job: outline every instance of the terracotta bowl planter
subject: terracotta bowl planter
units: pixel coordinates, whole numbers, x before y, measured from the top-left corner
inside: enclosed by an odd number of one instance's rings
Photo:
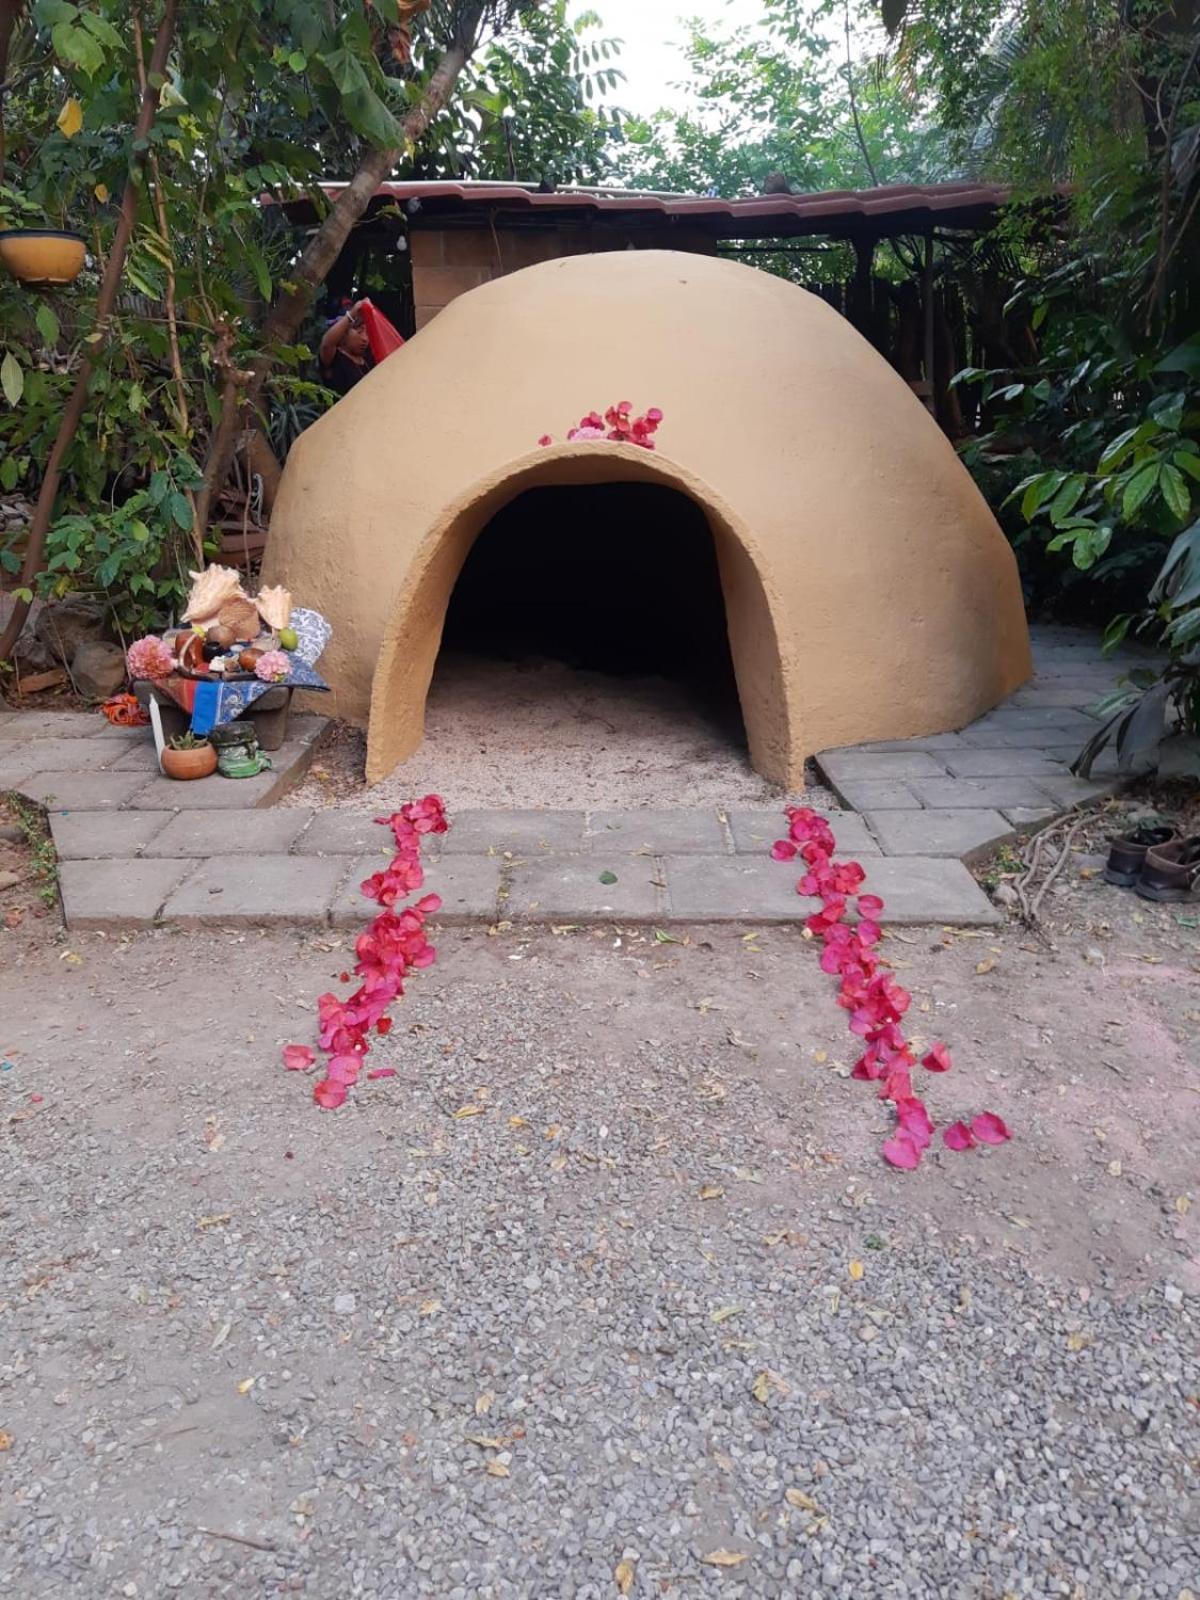
[[[207,743],[200,747],[184,750],[165,748],[162,754],[162,768],[165,775],[176,780],[190,780],[203,778],[212,774],[217,768],[217,751],[213,745]]]
[[[0,230],[0,261],[14,277],[30,285],[64,285],[73,282],[83,267],[86,254],[86,242],[82,236],[72,232],[52,230]]]

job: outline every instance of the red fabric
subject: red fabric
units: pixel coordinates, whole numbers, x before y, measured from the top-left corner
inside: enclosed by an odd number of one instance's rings
[[[368,300],[363,300],[360,308],[363,325],[367,335],[373,359],[377,365],[388,356],[402,347],[405,341],[388,319]]]

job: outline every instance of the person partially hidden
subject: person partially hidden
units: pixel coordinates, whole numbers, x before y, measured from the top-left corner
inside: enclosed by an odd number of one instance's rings
[[[355,302],[329,324],[322,338],[318,353],[318,365],[321,382],[343,397],[375,366],[362,320],[362,300]]]

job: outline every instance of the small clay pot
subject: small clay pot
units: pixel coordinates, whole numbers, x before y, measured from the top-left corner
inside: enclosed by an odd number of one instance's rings
[[[201,746],[187,750],[164,749],[162,755],[162,768],[165,775],[176,780],[190,780],[204,778],[212,774],[217,768],[217,752],[213,745],[207,742]]]
[[[68,231],[37,229],[18,229],[0,231],[0,261],[14,277],[29,285],[65,285],[75,280],[84,265],[86,254],[86,242],[81,235]]]

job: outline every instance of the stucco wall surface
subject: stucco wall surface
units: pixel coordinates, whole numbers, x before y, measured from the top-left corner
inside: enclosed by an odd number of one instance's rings
[[[323,664],[338,715],[371,724],[368,775],[377,779],[416,748],[448,594],[473,539],[498,507],[534,484],[650,477],[690,493],[707,511],[717,545],[735,666],[754,764],[766,775],[798,788],[805,756],[828,746],[941,731],[964,725],[1030,675],[1028,640],[1014,558],[991,513],[943,434],[897,374],[842,317],[815,296],[756,269],[722,260],[666,251],[633,251],[550,260],[465,293],[314,425],[292,447],[273,515],[265,577],[327,613],[335,632]],[[656,453],[602,443],[537,449],[542,433],[560,440],[584,412],[623,399],[665,412]]]

